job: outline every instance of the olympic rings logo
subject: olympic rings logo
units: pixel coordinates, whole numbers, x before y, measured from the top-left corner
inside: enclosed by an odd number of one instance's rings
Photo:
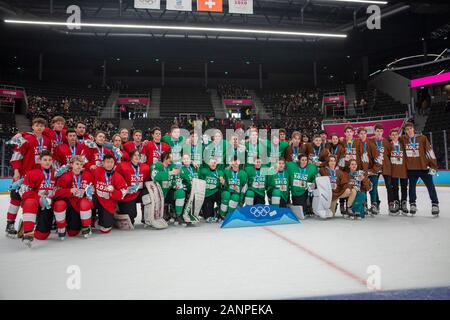
[[[254,215],[255,217],[266,216],[270,211],[270,207],[268,206],[265,206],[261,207],[254,207],[250,208],[250,213]]]

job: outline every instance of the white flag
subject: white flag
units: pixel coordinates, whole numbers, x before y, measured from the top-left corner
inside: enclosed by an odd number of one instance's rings
[[[135,3],[134,6],[136,9],[160,9],[160,0],[135,0],[134,3]]]
[[[229,6],[229,13],[246,14],[253,14],[253,0],[228,0]]]
[[[167,10],[187,11],[192,11],[192,0],[167,0],[166,2],[166,6]]]

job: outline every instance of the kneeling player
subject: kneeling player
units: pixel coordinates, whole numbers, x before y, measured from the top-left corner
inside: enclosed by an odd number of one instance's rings
[[[54,172],[52,169],[52,156],[50,151],[44,150],[40,156],[41,168],[30,170],[26,175],[20,190],[21,195],[23,200],[22,204],[23,214],[23,224],[24,234],[22,240],[26,245],[30,246],[34,238],[41,240],[47,239],[50,234],[53,220],[53,211],[51,205],[51,200],[54,196],[55,182]]]
[[[209,160],[209,167],[200,169],[199,178],[205,181],[206,183],[205,198],[202,210],[203,212],[203,216],[208,223],[217,222],[218,218],[214,212],[214,206],[216,205],[220,208],[221,200],[221,194],[220,189],[225,183],[223,171],[217,170],[217,161],[214,157]]]
[[[330,180],[332,192],[331,210],[334,216],[336,212],[336,208],[338,199],[348,198],[347,201],[347,214],[353,215],[352,204],[354,200],[356,195],[356,190],[352,189],[349,183],[349,177],[347,173],[337,167],[337,159],[335,156],[331,155],[328,160],[328,164],[326,168],[322,168],[320,171],[320,176],[328,176]]]
[[[86,160],[83,156],[77,155],[72,158],[72,171],[64,173],[57,181],[57,190],[55,194],[54,212],[57,226],[59,238],[63,241],[66,234],[66,227],[68,236],[77,236],[81,230],[82,235],[86,238],[91,234],[92,197],[93,187],[93,178],[91,174],[88,170],[82,170]]]
[[[266,176],[267,178],[266,172],[263,172],[268,168],[262,168],[262,163],[261,159],[257,156],[254,166],[249,166],[244,169],[247,174],[248,178],[248,190],[245,197],[245,204],[250,205],[265,204],[265,197],[267,184],[266,183]]]
[[[166,211],[165,217],[166,221],[172,221],[183,226],[187,225],[182,218],[183,209],[185,201],[185,192],[182,185],[180,174],[180,169],[175,167],[172,163],[172,155],[168,152],[163,152],[161,156],[161,161],[153,165],[151,171],[152,180],[159,184],[162,190],[165,204],[170,204],[175,206],[175,218],[170,217],[170,213]]]
[[[286,207],[289,202],[289,176],[287,171],[285,168],[285,159],[280,157],[278,164],[276,172],[268,175],[268,190],[267,192],[271,205],[278,207]],[[293,161],[298,161],[298,158],[296,159],[293,158]]]
[[[358,170],[358,166],[357,161],[352,159],[349,163],[349,172],[350,184],[356,193],[354,202],[347,208],[348,212],[347,212],[350,218],[364,218],[366,213],[367,192],[370,192],[372,188],[372,184],[368,177],[367,173],[362,170]]]
[[[230,168],[224,171],[225,185],[225,189],[221,195],[221,200],[220,215],[223,220],[227,214],[234,211],[238,206],[239,204],[243,202],[245,193],[247,189],[247,182],[248,178],[246,172],[239,169],[240,162],[238,157],[234,157]]]
[[[150,180],[150,169],[147,164],[140,162],[141,158],[141,153],[137,150],[133,150],[129,152],[130,162],[123,162],[118,165],[116,171],[118,173],[123,177],[128,186],[127,194],[123,199],[118,202],[119,214],[122,215],[128,215],[131,223],[130,229],[134,223],[137,216],[137,203],[142,203],[144,195],[148,194],[148,190],[144,186],[144,182]]]
[[[114,170],[115,166],[115,161],[113,155],[109,154],[105,154],[102,162],[102,166],[97,168],[93,172],[94,184],[95,188],[94,207],[93,216],[98,219],[95,224],[96,229],[99,229],[103,233],[109,233],[112,229],[114,222],[114,217],[116,210],[117,202],[123,199],[128,192],[126,183],[122,176]]]

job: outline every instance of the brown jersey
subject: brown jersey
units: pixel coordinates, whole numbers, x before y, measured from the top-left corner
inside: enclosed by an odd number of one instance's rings
[[[345,171],[347,171],[348,173],[349,167],[349,163],[352,159],[357,160],[359,166],[359,163],[357,157],[356,140],[351,140],[349,141],[345,141],[341,142],[342,147],[343,145],[344,151],[344,165]]]
[[[345,167],[345,147],[340,143],[334,145],[330,143],[327,148],[328,148],[330,155],[333,155],[337,157],[337,161],[338,165],[341,169],[344,169]]]
[[[332,171],[329,167],[325,167],[320,169],[320,175],[322,176],[326,176],[330,177],[330,181],[332,189],[332,200],[336,200],[337,199],[344,193],[346,189],[350,188],[349,176],[348,175],[345,171],[341,170],[337,167],[336,170]]]
[[[426,136],[422,135],[418,135],[411,137],[405,136],[401,138],[405,145],[406,157],[406,162],[407,170],[425,170],[429,167],[433,169],[437,169],[437,162],[436,157],[431,145],[428,140]]]
[[[298,155],[302,153],[302,148],[300,145],[297,147],[292,146],[294,145],[290,145],[286,148],[285,152],[285,156],[286,162],[298,162]]]
[[[378,168],[378,173],[382,173],[384,175],[391,175],[390,149],[391,145],[387,139],[383,138],[381,140],[377,140],[374,136],[374,138],[369,140],[373,143],[378,152],[378,156],[375,160],[375,162],[379,169]]]
[[[308,143],[310,144],[305,144],[301,152],[307,155],[309,162],[315,165],[316,162],[319,162],[321,164],[317,167],[324,167],[330,153],[328,149],[323,147],[323,145],[318,146],[317,148],[314,144]]]
[[[400,178],[404,179],[407,178],[406,154],[405,144],[403,140],[399,140],[395,145],[392,141],[390,147],[391,176],[394,178]]]
[[[363,170],[367,172],[371,172],[375,173],[379,171],[379,164],[377,164],[375,160],[376,160],[379,154],[375,144],[368,140],[364,142],[359,139],[354,142],[357,154],[358,169]]]

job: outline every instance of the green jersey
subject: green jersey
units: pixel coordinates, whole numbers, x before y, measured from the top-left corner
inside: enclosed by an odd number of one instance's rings
[[[180,136],[178,140],[176,141],[175,142],[171,136],[166,136],[162,137],[161,141],[166,143],[170,145],[172,158],[173,163],[181,163],[184,141],[184,137]]]
[[[315,182],[315,177],[318,172],[317,167],[312,164],[308,164],[305,168],[301,168],[297,163],[291,162],[287,164],[290,182],[290,188],[292,196],[300,196],[304,194],[307,190],[307,183],[311,183]]]
[[[198,178],[198,170],[193,167],[192,165],[187,167],[188,166],[183,165],[180,172],[180,176],[182,181],[183,187],[185,190],[190,191],[192,186],[192,181],[194,178]]]
[[[205,158],[204,160],[207,166],[210,158],[215,158],[217,161],[217,168],[218,170],[222,170],[225,168],[226,164],[226,142],[222,140],[220,143],[216,144],[212,142],[206,147]]]
[[[176,186],[176,176],[172,175],[169,175],[169,171],[173,170],[174,166],[173,164],[170,165],[166,167],[164,167],[162,163],[158,162],[158,163],[152,165],[151,170],[151,174],[152,180],[159,184],[163,192],[165,198],[168,192],[171,188],[173,188],[174,183]]]
[[[248,190],[250,190],[261,196],[264,196],[265,194],[266,189],[267,185],[267,168],[261,167],[263,168],[257,169],[253,166],[254,167],[248,167],[244,170],[247,174],[248,178]]]
[[[237,193],[239,194],[241,199],[240,200],[242,201],[247,188],[248,177],[245,171],[240,170],[237,172],[233,171],[231,168],[224,171],[225,185],[225,190],[229,191],[231,193]]]
[[[268,153],[267,143],[263,141],[259,140],[258,143],[254,144],[250,142],[249,142],[245,144],[246,152],[246,159],[245,168],[253,166],[257,157],[258,157],[262,160],[262,164],[264,165],[268,165],[269,164]]]
[[[284,171],[273,174],[268,175],[267,180],[267,188],[269,192],[271,192],[275,189],[279,189],[281,192],[283,198],[287,203],[289,199],[289,184],[290,186],[289,174],[287,170],[285,169]]]
[[[208,167],[209,168],[204,168],[200,169],[199,176],[200,179],[205,180],[206,184],[205,197],[208,197],[213,195],[221,189],[220,177],[224,177],[224,175],[221,170],[212,170]]]
[[[189,154],[191,162],[194,162],[201,166],[203,165],[203,153],[204,149],[203,145],[199,140],[196,145],[187,144],[186,142],[183,147],[183,154]]]

